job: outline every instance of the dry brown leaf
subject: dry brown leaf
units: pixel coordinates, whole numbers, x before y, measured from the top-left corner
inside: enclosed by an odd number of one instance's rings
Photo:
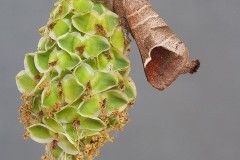
[[[187,73],[195,73],[200,66],[199,60],[188,61],[189,52],[185,45],[174,33],[164,21],[154,10],[152,6],[148,0],[105,0],[109,7],[113,8],[114,11],[124,19],[126,19],[131,32],[137,43],[138,47],[140,51],[146,76],[150,84],[159,90],[163,90],[170,85],[176,80],[179,75]],[[123,21],[122,24],[127,28],[127,24]]]

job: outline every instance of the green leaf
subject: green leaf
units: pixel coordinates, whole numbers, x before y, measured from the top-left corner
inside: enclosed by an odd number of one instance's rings
[[[114,29],[118,26],[119,22],[118,17],[119,19],[118,15],[110,11],[106,11],[105,13],[101,14],[103,12],[104,8],[97,4],[94,8],[95,9],[91,12],[87,14],[81,15],[76,15],[72,17],[72,22],[73,26],[81,32],[92,35],[96,34],[98,32],[97,27],[98,25],[102,26],[104,31],[106,31],[107,35],[105,36],[110,37],[113,33]]]
[[[94,96],[87,100],[82,103],[79,107],[79,112],[82,116],[89,117],[96,117],[99,113],[100,112],[102,99],[101,98],[99,95],[94,95]]]
[[[63,151],[57,144],[56,148],[50,150],[51,155],[55,158],[60,158],[63,153]]]
[[[53,52],[50,53],[48,61],[48,65],[50,67],[55,67],[56,62],[58,61],[57,54],[57,53],[61,51],[60,49],[56,48],[55,48]],[[49,65],[50,64],[55,64],[53,65]]]
[[[71,54],[77,53],[77,47],[79,47],[83,46],[83,38],[80,33],[74,32],[70,33],[68,33],[58,38],[57,42],[60,48],[68,52],[69,53],[73,53]]]
[[[83,54],[86,58],[91,57],[95,57],[97,56],[104,51],[108,50],[110,47],[110,45],[107,39],[101,36],[86,36],[86,34],[83,38],[79,33],[74,32],[72,33],[66,34],[60,37],[57,42],[60,48],[70,53],[75,54],[81,55]]]
[[[121,123],[119,119],[120,118],[115,116],[111,116],[110,115],[109,120],[108,126],[114,125],[115,126],[120,124]]]
[[[74,75],[78,81],[82,86],[86,86],[88,82],[92,79],[94,75],[94,71],[91,66],[85,63],[82,63],[81,65],[77,67],[74,71]]]
[[[120,76],[127,77],[128,77],[130,73],[131,69],[130,67],[128,68],[127,68],[117,71],[122,75]]]
[[[43,123],[54,131],[58,133],[59,132],[63,132],[64,130],[64,129],[61,124],[54,119],[52,118],[46,117],[43,119]]]
[[[59,134],[59,138],[58,145],[61,149],[62,148],[65,153],[73,155],[77,155],[79,151],[74,145],[74,144],[70,142],[68,138],[63,134]]]
[[[70,70],[74,68],[74,67],[80,63],[80,58],[78,56],[72,55],[71,55],[65,51],[61,50],[63,51],[58,52],[57,55],[57,66],[58,66],[62,69],[66,69]]]
[[[72,122],[79,117],[79,115],[76,110],[75,108],[71,107],[67,107],[62,110],[56,113],[56,117],[59,122],[64,123],[70,123]]]
[[[71,10],[71,5],[69,5],[69,0],[62,0],[61,3],[60,3],[55,6],[54,7],[54,8],[51,13],[51,18],[52,20],[63,19]]]
[[[58,21],[57,21],[53,28],[50,32],[49,34],[51,38],[55,40],[59,37],[65,34],[70,31],[71,27],[71,22],[67,19],[63,19]]]
[[[37,124],[33,125],[27,128],[28,132],[30,133],[30,137],[35,141],[39,143],[49,143],[53,140],[51,134],[52,132],[44,125],[40,124]]]
[[[124,83],[125,87],[125,91],[124,92],[128,97],[130,100],[134,100],[136,98],[137,94],[136,87],[133,81],[129,76],[125,81]]]
[[[86,128],[83,132],[83,135],[81,136],[86,137],[91,137],[95,135],[99,135],[100,133],[98,131],[94,131],[86,130]]]
[[[28,94],[33,91],[37,84],[26,72],[27,71],[22,70],[24,71],[19,72],[16,77],[16,82],[18,89],[21,93]]]
[[[75,28],[81,32],[88,34],[91,34],[92,35],[96,33],[96,26],[99,22],[101,18],[100,15],[99,16],[96,12],[92,12],[87,14],[81,15],[77,15],[72,17],[72,23]]]
[[[59,76],[59,80],[63,79],[64,77],[70,74],[71,74],[73,73],[69,70],[63,69],[65,70],[62,70]]]
[[[78,160],[76,159],[77,155],[67,155],[66,160]]]
[[[67,75],[63,78],[62,83],[63,94],[65,98],[65,101],[68,103],[70,103],[74,101],[78,98],[80,97],[83,92],[83,87],[79,85],[73,75],[69,74]]]
[[[48,64],[49,60],[49,57],[52,51],[53,50],[49,50],[45,52],[39,52],[35,54],[34,60],[36,67],[40,73],[46,73],[48,71],[49,67],[49,62]]]
[[[94,131],[98,132],[96,131],[101,131],[105,129],[106,128],[106,124],[104,122],[97,118],[91,118],[81,117],[80,120],[80,124],[81,122],[80,128],[86,130]]]
[[[56,104],[59,103],[61,103],[61,96],[59,94],[60,90],[57,85],[58,84],[51,84],[49,87],[45,88],[42,94],[42,103],[44,107],[51,107]]]
[[[110,39],[111,45],[116,49],[123,54],[124,50],[124,43],[125,39],[124,38],[124,34],[122,30],[122,27],[117,27],[114,32]]]
[[[80,99],[77,100],[69,105],[69,107],[73,107],[73,108],[77,109],[82,101],[81,97]]]
[[[110,11],[108,11],[104,13],[103,16],[101,23],[104,29],[107,33],[107,35],[108,37],[112,35],[114,31],[114,29],[118,26],[119,22],[119,16],[116,14]]]
[[[113,61],[112,57],[114,57],[109,53],[101,53],[98,57],[97,59],[98,63],[99,70],[104,71],[108,71],[112,70],[113,64],[112,66]]]
[[[24,64],[25,70],[32,79],[33,79],[40,74],[35,65],[34,60],[34,55],[36,54],[32,53],[29,53],[31,54],[26,54],[24,61]]]
[[[90,0],[73,0],[73,5],[74,13],[78,14],[82,14],[80,15],[88,13],[92,10],[93,6],[94,6],[92,1]]]
[[[113,70],[120,70],[125,69],[129,67],[130,67],[130,62],[127,57],[123,54],[119,52],[119,54],[116,50],[112,49],[110,50],[111,54],[112,55],[114,60],[113,61]]]
[[[37,84],[33,91],[31,92],[35,93],[39,93],[38,94],[42,93],[42,89],[39,89],[39,87],[45,83],[49,82],[50,77],[51,78],[49,74],[51,73],[48,72],[44,74],[43,75],[40,80]]]
[[[81,59],[80,57],[74,54],[71,54],[66,51],[59,49],[60,48],[55,48],[51,53],[49,57],[48,63],[50,68],[54,68],[57,72],[57,74],[63,72],[65,70],[71,70],[80,63]]]
[[[102,15],[106,9],[105,8],[102,4],[103,3],[97,2],[95,2],[93,10],[94,10],[100,15]]]
[[[123,93],[119,91],[115,90],[111,91],[108,91],[106,94],[106,99],[107,101],[106,110],[109,114],[110,113],[116,110],[120,111],[120,112],[124,110],[127,106],[128,102],[128,97]]]
[[[32,109],[31,109],[34,113],[38,113],[40,111],[41,105],[41,100],[40,96],[36,96],[36,98],[35,96],[33,100]]]
[[[75,130],[73,126],[73,123],[69,123],[65,124],[65,130],[67,134],[72,140],[76,141],[77,139],[77,138],[79,131]]]
[[[49,74],[49,78],[50,78],[52,82],[56,82],[58,80],[59,82],[59,73],[56,69],[56,67],[54,67],[54,68],[50,70]],[[60,72],[60,74],[61,74],[61,73]]]
[[[91,85],[94,91],[98,92],[102,92],[112,88],[116,86],[117,86],[118,82],[117,76],[112,73],[98,72],[97,72],[91,82]]]
[[[98,70],[98,66],[96,58],[89,58],[85,60],[84,59],[84,63],[85,63],[91,66],[93,70]]]
[[[47,26],[43,26],[41,27],[40,27],[38,31],[41,36],[44,36],[45,35]]]
[[[85,44],[86,44],[85,51],[84,55],[86,58],[91,57],[96,57],[101,53],[109,49],[110,49],[110,45],[107,39],[101,36],[95,35],[97,36],[89,36],[86,41]]]
[[[40,40],[38,44],[38,50],[41,51],[46,51],[50,49],[55,45],[55,41],[48,36],[43,36]]]
[[[124,70],[130,67],[130,62],[126,56],[119,51],[115,50],[116,49],[111,48],[109,52],[107,52],[103,53],[98,56],[98,65],[100,70],[104,71],[108,71],[112,70],[116,71]]]

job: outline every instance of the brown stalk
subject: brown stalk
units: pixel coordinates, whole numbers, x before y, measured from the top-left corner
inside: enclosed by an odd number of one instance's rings
[[[192,74],[196,72],[200,66],[199,60],[189,61],[188,60],[189,53],[188,50],[184,44],[174,33],[159,15],[155,12],[150,3],[149,0],[105,0],[106,4],[111,8],[119,15],[127,20],[130,29],[132,34],[136,41],[141,54],[142,59],[146,76],[150,84],[159,90],[163,90],[167,87],[171,85],[177,78],[180,74],[190,73]],[[123,20],[123,25],[127,25],[126,24]]]

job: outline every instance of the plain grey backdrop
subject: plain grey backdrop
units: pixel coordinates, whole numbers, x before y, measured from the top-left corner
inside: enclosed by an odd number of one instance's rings
[[[132,76],[136,83],[138,90],[138,98],[135,107],[131,112],[131,122],[122,133],[119,133],[115,143],[106,145],[101,151],[101,156],[96,160],[240,160],[240,50],[240,0],[151,0],[155,9],[166,21],[176,33],[189,47],[191,58],[199,58],[201,62],[201,67],[198,73],[192,76],[188,75],[180,77],[170,88],[163,92],[157,91],[147,83],[143,70],[139,53],[135,43],[133,43],[130,58],[132,62]],[[46,23],[53,4],[56,0],[0,0],[0,124],[0,160],[37,160],[44,153],[43,146],[30,140],[26,141],[22,139],[23,130],[22,126],[18,121],[18,115],[17,110],[21,103],[19,99],[20,95],[15,84],[15,76],[23,67],[24,53],[35,51],[39,39],[38,28]]]

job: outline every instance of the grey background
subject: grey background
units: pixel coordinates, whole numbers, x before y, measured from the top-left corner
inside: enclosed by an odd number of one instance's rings
[[[135,107],[131,112],[132,121],[117,138],[114,144],[108,144],[104,147],[98,160],[240,160],[240,152],[240,57],[239,49],[240,45],[240,0],[151,0],[154,7],[189,48],[192,58],[199,58],[201,62],[201,67],[198,73],[192,76],[188,75],[180,77],[167,91],[160,92],[151,87],[146,81],[138,51],[135,44],[133,43],[130,57],[132,62],[132,76],[138,88],[138,99]],[[0,111],[0,160],[32,160],[39,159],[44,152],[42,146],[30,140],[26,141],[22,140],[23,127],[18,121],[19,116],[17,111],[20,104],[18,92],[15,83],[15,76],[23,67],[24,54],[35,50],[39,39],[38,28],[47,22],[54,0],[0,0],[0,100],[1,104]]]

